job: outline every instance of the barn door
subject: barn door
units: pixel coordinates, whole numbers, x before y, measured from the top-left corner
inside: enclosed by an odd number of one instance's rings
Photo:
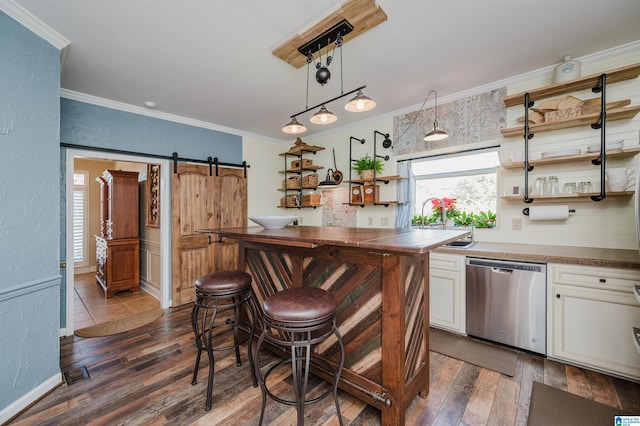
[[[237,268],[238,244],[233,240],[220,241],[218,237],[212,234],[195,233],[197,229],[247,226],[247,187],[243,169],[219,168],[218,175],[209,176],[209,166],[179,164],[176,172],[172,177],[172,305],[177,306],[195,301],[194,285],[197,278],[207,273],[219,270],[233,269]]]

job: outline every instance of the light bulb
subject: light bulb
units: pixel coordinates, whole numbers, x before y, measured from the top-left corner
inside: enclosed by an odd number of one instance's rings
[[[360,98],[357,102],[356,108],[359,110],[362,110],[364,107],[364,103]]]

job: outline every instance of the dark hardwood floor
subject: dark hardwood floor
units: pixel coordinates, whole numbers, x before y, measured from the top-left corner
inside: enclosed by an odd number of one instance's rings
[[[203,356],[197,384],[191,386],[191,377],[196,353],[190,321],[190,305],[166,310],[164,316],[148,326],[122,334],[99,338],[68,337],[61,340],[61,370],[69,372],[74,382],[60,386],[15,419],[11,425],[188,425],[255,425],[258,421],[261,403],[260,388],[252,388],[246,349],[242,350],[243,366],[236,367],[233,351],[222,352],[217,356],[212,411],[204,411],[208,362]],[[539,381],[563,390],[635,413],[640,413],[640,384],[551,361],[542,357],[523,352],[519,352],[515,377],[510,377],[432,352],[430,356],[430,392],[427,398],[416,397],[407,412],[407,425],[527,425],[532,381]],[[380,425],[380,411],[340,391],[340,403],[344,423],[350,425]],[[331,397],[306,408],[306,425],[335,425],[337,419]],[[265,424],[278,425],[295,424],[295,409],[268,400]],[[273,390],[282,390],[290,380],[290,374],[274,374]],[[91,377],[84,379],[79,369],[85,365]],[[261,359],[275,361],[274,356],[265,352]],[[327,384],[314,382],[318,393]],[[228,339],[229,332],[219,339]]]

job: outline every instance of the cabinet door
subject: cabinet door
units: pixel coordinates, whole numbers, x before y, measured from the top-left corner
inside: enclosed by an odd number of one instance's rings
[[[558,358],[635,379],[640,379],[640,355],[634,345],[632,338],[632,328],[640,323],[640,306],[631,293],[627,293],[569,286],[556,285],[551,287],[551,324],[549,344],[549,355]]]
[[[465,307],[465,291],[464,256],[438,253],[430,253],[429,293],[430,325],[436,327],[464,334],[466,330]]]

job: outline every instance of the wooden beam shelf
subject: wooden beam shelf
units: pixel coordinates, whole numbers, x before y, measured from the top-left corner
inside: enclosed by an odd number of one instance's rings
[[[590,192],[588,193],[569,194],[547,195],[541,195],[529,194],[530,198],[534,200],[542,199],[547,200],[574,199],[579,199],[584,198],[589,199],[593,196],[598,196],[601,194],[598,192]],[[628,196],[634,195],[635,191],[623,191],[619,192],[607,192],[605,197]],[[517,201],[523,201],[523,197],[519,195],[515,196],[501,196],[500,198],[504,200]]]
[[[535,124],[529,124],[529,130],[530,134],[534,134],[587,125],[594,124],[598,122],[600,118],[600,112],[570,118]],[[619,108],[608,110],[606,114],[607,121],[614,121],[631,118],[635,117],[640,111],[640,106],[630,106],[632,107]],[[504,138],[505,137],[524,136],[524,126],[509,128],[500,130]]]
[[[602,73],[598,73],[568,81],[562,82],[536,89],[507,96],[503,100],[506,107],[524,105],[524,98],[526,93],[529,93],[529,97],[530,101],[535,101],[546,98],[565,94],[574,91],[589,89],[597,86],[601,75],[606,73],[607,77],[607,84],[634,79],[640,75],[640,64],[636,64],[615,69]]]
[[[554,157],[534,159],[529,161],[529,165],[533,166],[540,165],[558,164],[562,163],[591,161],[600,158],[600,152],[596,152],[592,153],[588,153],[576,155]],[[620,158],[633,156],[640,152],[640,147],[635,147],[619,150],[611,150],[606,152],[606,158]],[[506,169],[519,169],[524,167],[524,161],[519,162],[505,163],[500,166]]]

